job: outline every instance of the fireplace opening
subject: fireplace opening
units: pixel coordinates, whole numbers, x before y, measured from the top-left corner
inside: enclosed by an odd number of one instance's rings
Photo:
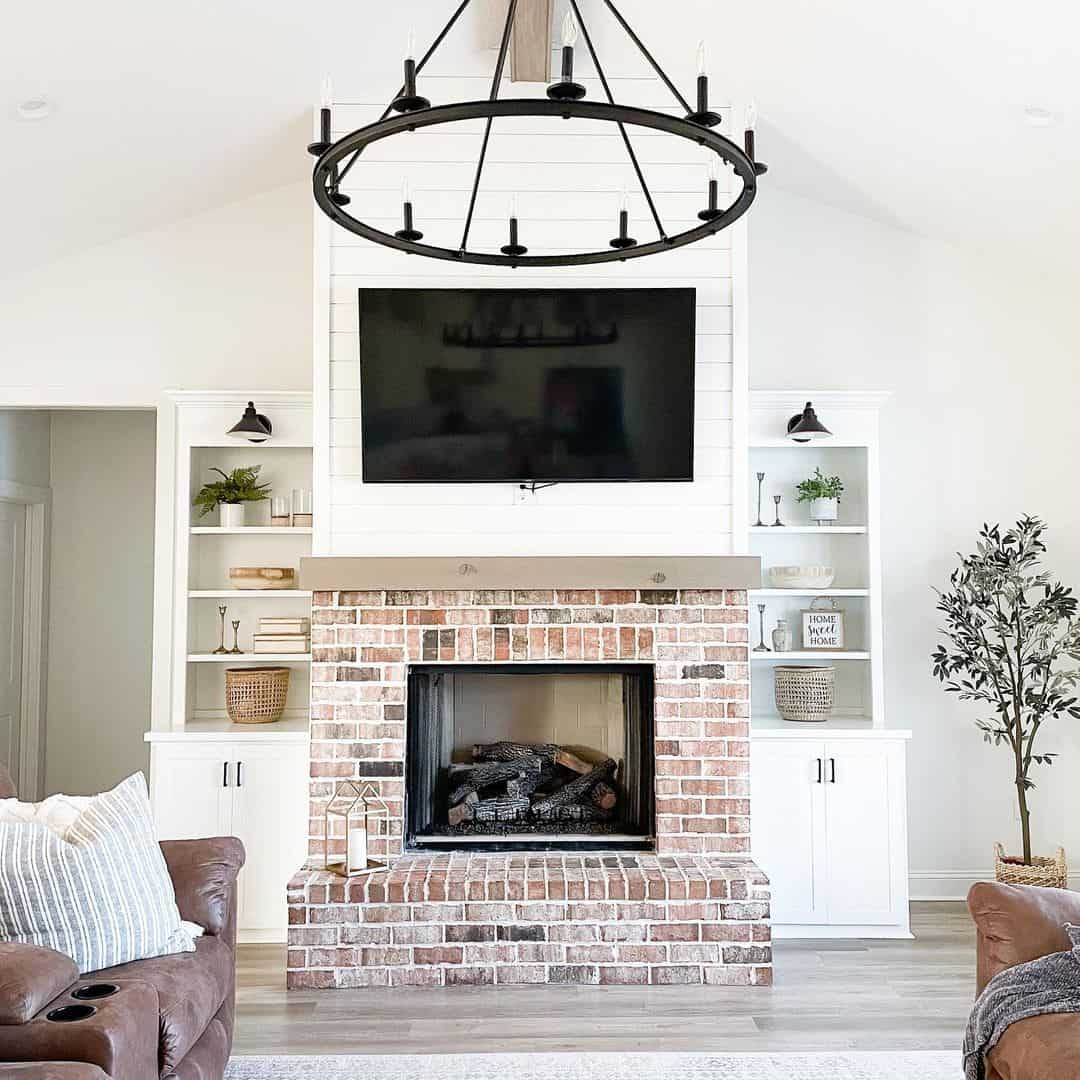
[[[410,665],[407,684],[406,805],[406,845],[412,850],[493,850],[654,849],[654,778],[653,667],[641,664],[502,664]]]

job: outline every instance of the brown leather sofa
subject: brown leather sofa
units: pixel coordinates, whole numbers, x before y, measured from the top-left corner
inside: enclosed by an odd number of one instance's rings
[[[54,950],[17,943],[0,943],[0,1076],[31,1080],[221,1080],[231,1051],[235,989],[236,879],[245,857],[242,844],[235,837],[161,843],[182,918],[205,927],[195,951],[134,962],[79,977],[73,961]],[[80,1000],[81,989],[96,984],[110,984],[118,989],[107,996]],[[15,795],[8,773],[0,765],[0,799]],[[81,1019],[63,1020],[71,1006],[94,1011]]]
[[[1004,969],[1072,947],[1063,926],[1065,922],[1080,925],[1080,893],[1065,890],[984,882],[975,884],[968,893],[968,906],[977,928],[977,990],[979,994],[993,976]],[[1080,1076],[1080,1013],[1044,1014],[1011,1024],[987,1058],[987,1080],[1078,1080]]]

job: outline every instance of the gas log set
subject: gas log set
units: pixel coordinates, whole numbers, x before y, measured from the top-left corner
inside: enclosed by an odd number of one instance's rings
[[[611,832],[617,819],[619,798],[616,780],[617,763],[611,758],[590,764],[559,745],[499,742],[472,747],[472,764],[451,764],[448,774],[447,819],[449,832],[459,835],[515,833]]]

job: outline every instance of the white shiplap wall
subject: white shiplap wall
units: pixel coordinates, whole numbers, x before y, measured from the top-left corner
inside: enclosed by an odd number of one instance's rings
[[[640,260],[584,268],[511,270],[419,259],[369,243],[333,225],[316,209],[316,321],[315,361],[317,552],[328,554],[482,555],[721,554],[732,551],[733,507],[741,507],[741,469],[732,462],[744,405],[745,367],[739,331],[746,317],[733,318],[733,272],[737,278],[745,241],[741,223],[706,242]],[[691,484],[564,484],[529,495],[510,485],[364,485],[361,463],[357,290],[362,287],[470,287],[694,287],[697,291],[695,479]],[[625,187],[630,194],[632,236],[652,240],[656,233],[615,125],[510,118],[495,121],[469,245],[494,249],[504,242],[510,193],[516,192],[523,240],[532,250],[602,247],[615,232],[618,194]],[[401,181],[408,175],[419,228],[430,242],[457,247],[482,132],[482,120],[397,136],[369,147],[345,181],[354,211],[389,231],[399,227]],[[631,128],[632,138],[668,232],[688,227],[704,203],[707,155],[693,142]],[[487,80],[444,76],[425,78],[423,92],[435,102],[486,97]],[[616,100],[671,111],[654,78],[612,78]],[[335,138],[378,117],[384,105],[373,103],[334,106]],[[544,87],[506,83],[502,96],[540,96]],[[591,100],[603,93],[598,83],[585,79]]]

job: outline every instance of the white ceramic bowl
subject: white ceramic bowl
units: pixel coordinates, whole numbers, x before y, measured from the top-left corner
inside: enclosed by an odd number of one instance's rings
[[[782,565],[768,568],[770,587],[781,589],[826,589],[834,582],[835,572],[831,566],[809,565]]]

